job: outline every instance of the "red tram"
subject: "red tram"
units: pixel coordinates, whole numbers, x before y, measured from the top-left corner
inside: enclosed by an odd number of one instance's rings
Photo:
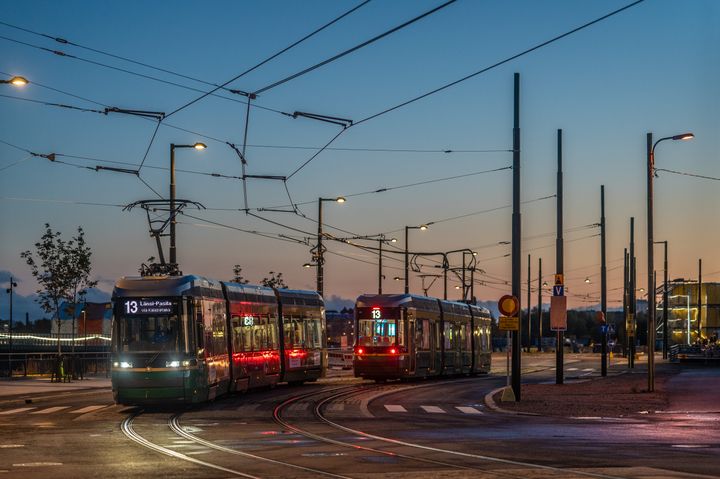
[[[354,368],[356,377],[378,380],[433,377],[434,376],[465,375],[489,372],[491,363],[491,316],[487,309],[462,303],[406,294],[385,295],[362,295],[356,300],[355,315],[357,337],[354,350]]]

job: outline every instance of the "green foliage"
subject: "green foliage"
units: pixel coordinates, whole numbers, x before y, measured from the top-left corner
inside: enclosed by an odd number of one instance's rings
[[[36,291],[39,297],[38,302],[45,311],[49,313],[55,312],[58,318],[59,329],[59,304],[64,300],[75,303],[85,295],[88,288],[95,286],[98,282],[90,280],[91,264],[91,248],[86,244],[82,227],[78,227],[77,234],[68,241],[63,240],[60,232],[54,232],[46,222],[45,227],[46,231],[39,242],[35,243],[35,254],[30,250],[22,251],[21,256],[31,269],[31,273],[41,287]]]
[[[242,284],[246,284],[250,282],[242,276],[242,267],[238,264],[237,264],[233,266],[233,277],[231,281]]]
[[[270,277],[265,277],[261,282],[262,285],[268,287],[273,287],[279,289],[288,289],[288,287],[285,283],[282,277],[282,272],[275,273],[271,271],[269,273]]]

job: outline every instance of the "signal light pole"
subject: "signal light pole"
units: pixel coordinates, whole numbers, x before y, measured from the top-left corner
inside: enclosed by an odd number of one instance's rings
[[[521,293],[521,236],[520,191],[520,128],[519,124],[520,114],[519,102],[520,88],[520,73],[514,73],[514,108],[513,147],[513,202],[512,225],[512,295],[519,300]],[[516,401],[521,401],[521,331],[517,330],[512,332],[512,388]],[[517,310],[521,310],[519,303]]]

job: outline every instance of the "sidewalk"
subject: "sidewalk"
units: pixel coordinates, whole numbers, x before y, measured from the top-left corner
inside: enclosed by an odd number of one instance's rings
[[[628,369],[618,365],[604,378],[594,374],[581,381],[568,381],[560,385],[552,383],[522,385],[520,402],[501,402],[501,390],[485,397],[488,406],[498,412],[513,413],[526,413],[547,416],[576,417],[622,417],[673,412],[720,413],[720,406],[717,399],[720,395],[720,368],[687,366],[663,362],[661,358],[656,358],[655,391],[648,393],[648,374],[646,362],[636,362],[635,369]]]
[[[73,380],[72,382],[58,383],[51,382],[49,377],[40,376],[34,377],[15,377],[11,380],[7,378],[0,379],[0,399],[42,393],[49,393],[64,392],[94,389],[111,389],[111,383],[110,378],[105,378],[105,374],[96,376],[94,375],[87,376],[83,379]]]

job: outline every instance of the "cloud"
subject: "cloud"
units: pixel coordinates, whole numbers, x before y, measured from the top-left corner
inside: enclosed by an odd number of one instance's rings
[[[10,271],[6,270],[0,270],[0,284],[10,283],[9,282],[11,277],[13,277],[13,280],[17,283],[19,283],[23,281],[20,279]]]

